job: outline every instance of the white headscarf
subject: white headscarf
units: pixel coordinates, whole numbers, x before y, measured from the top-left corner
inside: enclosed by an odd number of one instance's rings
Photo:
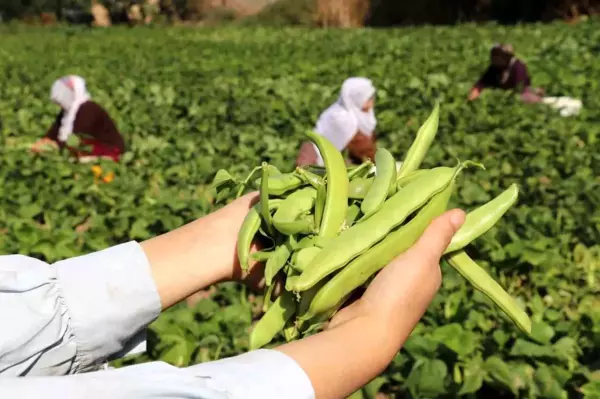
[[[51,91],[51,100],[59,104],[63,108],[64,113],[58,135],[58,140],[62,142],[66,142],[68,138],[73,132],[73,127],[78,110],[82,104],[90,100],[90,96],[86,88],[85,80],[79,76],[73,75],[69,75],[54,82]]]
[[[377,124],[373,106],[368,112],[364,112],[362,109],[365,104],[375,93],[375,88],[369,79],[362,77],[353,77],[345,80],[342,86],[340,96],[337,101],[333,104],[320,115],[315,128],[316,132],[330,140],[339,151],[343,151],[359,130],[364,135],[371,136]],[[314,146],[317,156],[317,164],[323,166],[323,160],[316,146]]]

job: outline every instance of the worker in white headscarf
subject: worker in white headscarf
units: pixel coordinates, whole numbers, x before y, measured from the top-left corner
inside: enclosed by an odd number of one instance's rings
[[[85,80],[79,76],[69,75],[54,82],[51,91],[51,100],[61,107],[61,110],[45,137],[37,141],[32,147],[32,151],[39,151],[42,146],[49,144],[57,147],[69,149],[81,162],[90,161],[100,158],[106,158],[118,161],[120,156],[125,150],[124,141],[115,124],[106,111],[99,105],[91,100],[90,95],[87,90]],[[73,134],[82,136],[81,144],[92,147],[89,151],[74,149],[66,145],[68,138]]]
[[[342,86],[339,99],[321,114],[316,124],[315,131],[330,140],[339,151],[348,150],[350,161],[354,163],[359,163],[367,159],[373,160],[376,151],[375,138],[375,128],[377,123],[374,111],[375,93],[375,88],[369,79],[362,77],[353,77],[345,80]],[[297,166],[310,165],[323,166],[323,160],[317,147],[312,142],[305,142],[301,147],[296,162]]]

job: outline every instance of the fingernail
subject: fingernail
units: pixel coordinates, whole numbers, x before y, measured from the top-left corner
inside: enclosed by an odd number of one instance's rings
[[[464,223],[466,215],[465,212],[459,209],[455,209],[452,213],[450,217],[450,221],[453,226],[455,230],[458,230]]]

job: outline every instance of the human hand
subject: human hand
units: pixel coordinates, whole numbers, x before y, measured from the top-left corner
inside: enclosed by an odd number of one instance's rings
[[[439,265],[440,259],[455,233],[464,222],[465,214],[462,210],[457,209],[447,212],[434,220],[415,244],[407,251],[395,259],[378,274],[368,287],[362,296],[347,309],[360,308],[360,312],[385,322],[391,322],[398,319],[398,310],[405,307],[413,309],[414,318],[410,324],[414,326],[418,321],[437,292],[441,284],[441,271]],[[351,312],[344,309],[331,320],[330,328],[334,327],[345,320]],[[404,313],[402,323],[407,321]]]
[[[30,148],[32,152],[38,153],[47,150],[48,148],[53,149],[58,149],[58,144],[54,141],[46,137],[45,137],[38,140],[34,143],[32,144],[31,148]]]
[[[481,94],[481,90],[478,88],[472,88],[470,92],[469,91],[468,100],[471,101],[476,100],[480,95]]]
[[[251,262],[248,272],[243,272],[239,263],[236,250],[238,234],[249,209],[259,200],[258,193],[254,192],[242,196],[226,206],[214,212],[175,230],[140,243],[149,262],[163,308],[167,308],[197,292],[214,284],[226,281],[236,281],[258,289],[264,286],[263,275],[264,265],[258,262]],[[252,251],[258,250],[260,243],[254,243]]]
[[[413,247],[395,259],[379,273],[366,290],[362,297],[336,314],[324,332],[276,348],[294,359],[307,374],[314,388],[317,398],[333,398],[346,397],[383,372],[398,352],[426,310],[441,284],[440,258],[456,232],[464,222],[465,214],[462,210],[453,210],[445,213],[433,221]]]

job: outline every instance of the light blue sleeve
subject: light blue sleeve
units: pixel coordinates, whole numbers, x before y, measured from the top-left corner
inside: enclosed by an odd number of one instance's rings
[[[234,357],[184,368],[177,368],[162,362],[147,363],[116,369],[59,377],[40,377],[10,378],[2,380],[0,386],[0,398],[81,399],[148,399],[152,398],[197,399],[315,399],[314,390],[306,374],[292,359],[282,353],[272,350],[258,350]]]
[[[0,359],[0,377],[21,376],[63,375],[95,370],[112,357],[118,357],[132,351],[138,352],[145,350],[145,329],[160,313],[161,305],[145,254],[138,243],[130,242],[84,256],[73,258],[50,265],[44,262],[20,255],[0,256]]]
[[[273,350],[260,350],[231,358],[180,369],[161,362],[142,364],[114,370],[96,371],[109,359],[145,350],[145,329],[160,313],[161,305],[145,254],[135,241],[98,252],[49,265],[41,261],[20,255],[0,256],[0,398],[18,398],[41,397],[46,399],[63,398],[201,398],[206,399],[271,398],[314,399],[314,390],[305,372],[288,356]]]

